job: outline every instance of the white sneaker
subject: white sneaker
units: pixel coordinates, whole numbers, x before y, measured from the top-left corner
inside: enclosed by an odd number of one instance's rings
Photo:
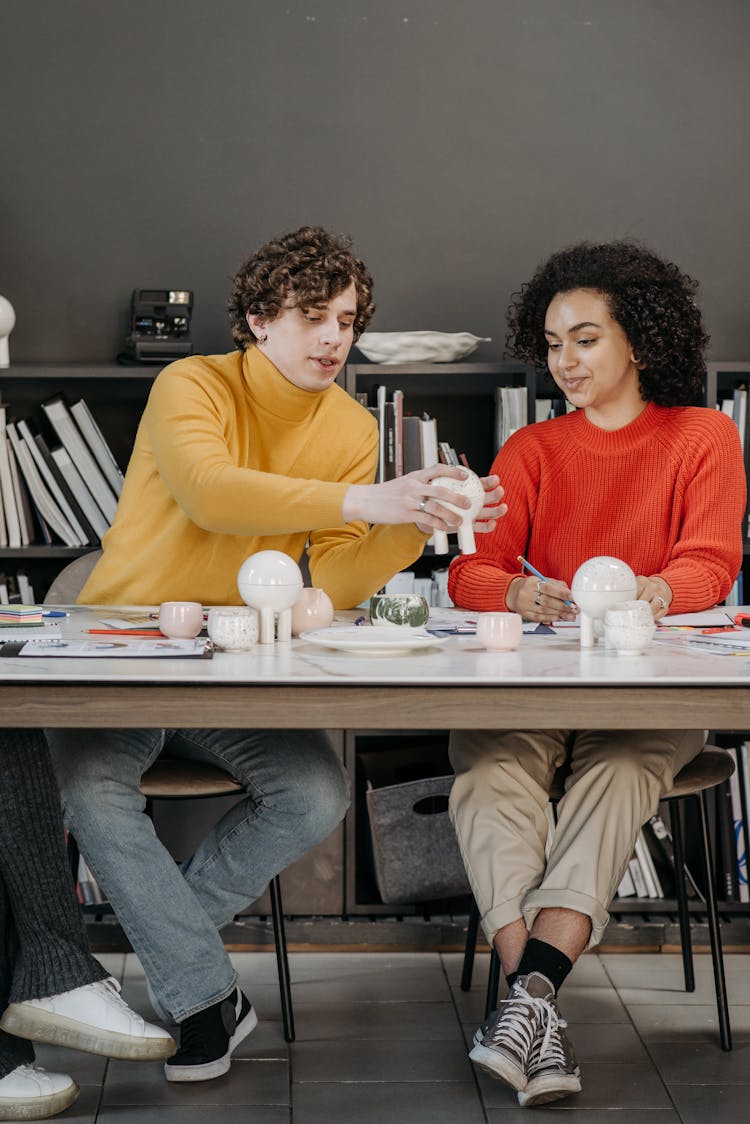
[[[45,1071],[32,1065],[20,1065],[0,1080],[0,1121],[46,1119],[68,1108],[77,1099],[79,1088],[68,1075]]]
[[[148,1022],[130,1009],[121,997],[119,983],[111,977],[55,996],[10,1004],[0,1020],[0,1027],[7,1032],[21,1037],[73,1048],[120,1059],[133,1060],[169,1058],[176,1050],[176,1043],[164,1029]]]

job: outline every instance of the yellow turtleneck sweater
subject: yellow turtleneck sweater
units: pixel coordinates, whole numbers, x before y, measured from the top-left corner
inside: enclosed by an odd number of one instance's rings
[[[369,527],[365,522],[343,523],[342,503],[349,484],[372,484],[378,460],[377,428],[371,415],[335,384],[321,393],[302,390],[291,383],[253,346],[245,352],[182,359],[166,367],[155,380],[136,437],[114,523],[103,539],[104,553],[78,598],[84,604],[157,604],[166,600],[195,600],[207,605],[241,603],[235,578],[243,561],[257,551],[275,548],[299,560],[307,541],[313,584],[326,590],[337,608],[352,608],[421,554],[426,538],[414,525]]]

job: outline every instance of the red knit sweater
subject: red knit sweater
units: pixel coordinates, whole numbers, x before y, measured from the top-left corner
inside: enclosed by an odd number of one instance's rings
[[[480,611],[506,609],[506,592],[511,580],[522,572],[516,557],[521,554],[548,577],[570,583],[578,566],[593,556],[608,555],[625,560],[638,575],[663,577],[675,594],[669,612],[698,611],[722,601],[733,585],[742,561],[742,526],[746,489],[742,450],[733,420],[719,411],[692,407],[663,408],[650,403],[635,421],[619,430],[607,431],[590,424],[582,410],[522,429],[511,437],[497,455],[491,471],[500,477],[509,511],[491,534],[477,534],[477,554],[461,556],[451,563],[448,589],[456,605]]]

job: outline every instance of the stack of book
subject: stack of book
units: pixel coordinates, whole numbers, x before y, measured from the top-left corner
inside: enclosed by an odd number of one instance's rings
[[[356,394],[357,400],[368,409],[378,422],[380,443],[377,481],[383,482],[418,469],[440,463],[470,467],[463,451],[454,449],[450,442],[438,439],[436,419],[426,414],[416,416],[405,412],[404,391],[394,388],[389,402],[387,386],[381,385],[376,388],[376,405],[370,405],[366,391]],[[500,447],[514,431],[526,424],[527,392],[525,387],[496,387],[495,422],[496,449]]]
[[[31,419],[12,420],[7,406],[0,403],[0,546],[17,549],[39,542],[50,544],[58,541],[71,548],[97,545],[112,523],[123,482],[123,474],[83,398],[69,407],[62,396],[58,395],[43,403],[41,407],[50,438],[38,431]]]

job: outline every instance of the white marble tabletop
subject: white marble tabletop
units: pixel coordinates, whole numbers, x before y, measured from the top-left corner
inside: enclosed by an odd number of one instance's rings
[[[750,685],[750,648],[746,654],[719,655],[688,648],[681,633],[659,635],[641,656],[623,656],[602,647],[581,650],[577,629],[565,628],[552,635],[524,635],[517,651],[506,653],[484,651],[473,635],[451,636],[423,651],[406,651],[384,655],[327,649],[302,640],[256,646],[246,653],[215,653],[212,659],[166,659],[48,658],[0,657],[0,683],[44,682],[70,683],[170,683],[270,685],[333,685],[338,682],[355,685],[474,686],[522,685],[527,686],[631,686]],[[90,638],[87,630],[134,607],[73,607],[62,623],[65,638]],[[339,622],[342,628],[351,626],[351,614],[345,614]]]

